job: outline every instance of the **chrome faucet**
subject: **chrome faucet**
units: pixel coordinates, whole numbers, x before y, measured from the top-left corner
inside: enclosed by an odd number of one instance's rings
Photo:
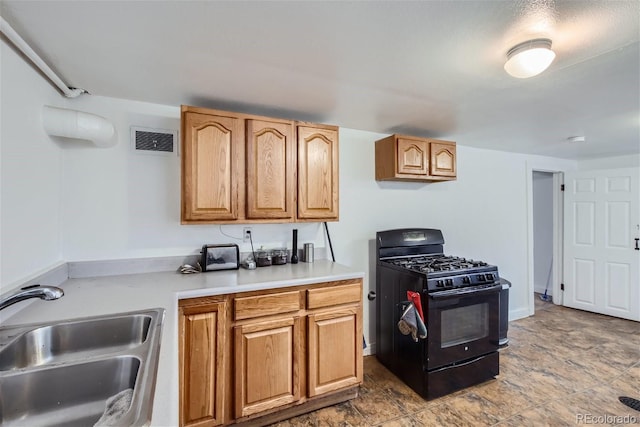
[[[60,298],[64,295],[64,291],[60,288],[53,286],[42,286],[38,284],[34,285],[26,286],[11,294],[5,297],[3,296],[0,300],[0,310],[21,301],[32,298],[39,298],[43,300],[54,300]]]

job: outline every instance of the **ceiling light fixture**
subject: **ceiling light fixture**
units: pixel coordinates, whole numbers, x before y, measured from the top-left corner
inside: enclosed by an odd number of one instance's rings
[[[580,142],[585,142],[586,140],[587,139],[583,136],[573,136],[566,139],[568,140],[568,141],[573,143]]]
[[[515,78],[528,78],[537,75],[546,70],[555,58],[555,53],[551,50],[552,40],[545,38],[539,38],[526,41],[516,45],[509,50],[507,54],[507,61],[504,66],[505,71]]]

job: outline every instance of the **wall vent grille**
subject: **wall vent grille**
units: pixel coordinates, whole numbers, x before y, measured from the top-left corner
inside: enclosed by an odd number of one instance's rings
[[[132,147],[135,152],[143,153],[166,154],[171,154],[176,152],[177,132],[169,130],[143,128],[137,127],[132,127],[131,131]]]

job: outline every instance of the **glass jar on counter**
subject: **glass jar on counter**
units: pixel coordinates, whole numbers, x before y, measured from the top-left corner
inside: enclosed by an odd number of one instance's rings
[[[272,264],[272,257],[270,252],[265,250],[261,250],[256,252],[256,263],[258,267],[271,266]]]
[[[275,265],[282,265],[287,263],[287,255],[288,257],[287,250],[284,248],[276,248],[271,251],[272,264]]]

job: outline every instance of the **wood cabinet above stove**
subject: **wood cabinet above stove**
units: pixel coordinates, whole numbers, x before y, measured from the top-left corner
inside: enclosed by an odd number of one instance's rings
[[[455,142],[401,135],[395,134],[380,140],[376,141],[375,152],[375,168],[376,180],[425,181],[443,181],[456,179],[456,146]]]

